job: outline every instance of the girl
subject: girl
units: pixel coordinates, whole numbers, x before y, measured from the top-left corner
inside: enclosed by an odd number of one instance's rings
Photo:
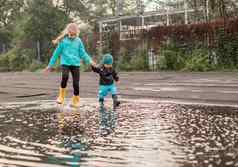
[[[53,55],[50,60],[48,65],[45,70],[47,72],[51,71],[52,67],[56,62],[59,56],[60,58],[60,62],[62,69],[62,78],[60,87],[59,91],[59,95],[57,99],[57,103],[59,104],[63,104],[64,102],[66,91],[67,82],[69,77],[69,72],[71,72],[73,80],[74,96],[73,94],[72,101],[72,106],[77,108],[79,105],[80,100],[79,93],[80,68],[80,63],[82,58],[86,64],[92,64],[90,65],[95,66],[95,64],[92,60],[91,58],[85,50],[84,46],[81,40],[78,36],[79,32],[79,29],[76,23],[69,23],[63,33],[61,34],[54,40],[52,42],[58,45],[53,54]]]

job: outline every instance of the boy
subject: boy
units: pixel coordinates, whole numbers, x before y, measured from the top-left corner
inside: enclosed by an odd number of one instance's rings
[[[111,54],[105,54],[103,57],[102,61],[102,65],[98,67],[92,66],[92,70],[97,73],[98,73],[100,77],[99,86],[99,92],[98,94],[99,98],[100,108],[103,108],[104,104],[104,99],[108,94],[109,92],[112,96],[113,102],[113,110],[115,110],[120,104],[119,100],[118,102],[117,92],[117,88],[115,84],[114,85],[114,80],[117,82],[119,82],[119,78],[116,71],[114,70],[112,66],[113,62],[113,58]]]

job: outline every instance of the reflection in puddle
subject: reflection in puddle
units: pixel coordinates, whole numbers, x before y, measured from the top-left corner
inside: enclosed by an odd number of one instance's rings
[[[46,103],[37,103],[4,105],[0,106],[0,166],[24,166],[35,167],[42,166],[46,167],[75,166],[95,166],[99,167],[110,166],[137,166],[186,167],[197,167],[206,166],[211,167],[238,166],[238,114],[237,110],[232,108],[198,107],[173,104],[164,104],[152,102],[125,102],[115,113],[109,109],[99,111],[96,103],[91,103],[88,105],[81,104],[80,111],[75,111],[59,112],[52,101]]]

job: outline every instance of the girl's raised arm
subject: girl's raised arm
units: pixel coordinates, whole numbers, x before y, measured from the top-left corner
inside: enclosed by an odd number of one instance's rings
[[[60,33],[58,37],[53,40],[52,41],[53,44],[56,45],[67,35],[67,28],[65,29]]]

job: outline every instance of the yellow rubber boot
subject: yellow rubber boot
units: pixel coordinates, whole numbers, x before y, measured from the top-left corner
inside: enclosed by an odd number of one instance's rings
[[[64,88],[60,88],[59,93],[59,95],[57,99],[57,103],[60,104],[64,104],[64,101],[66,93],[66,89]]]
[[[80,104],[80,97],[78,96],[73,96],[72,99],[72,105],[71,103],[72,107],[78,108]]]

